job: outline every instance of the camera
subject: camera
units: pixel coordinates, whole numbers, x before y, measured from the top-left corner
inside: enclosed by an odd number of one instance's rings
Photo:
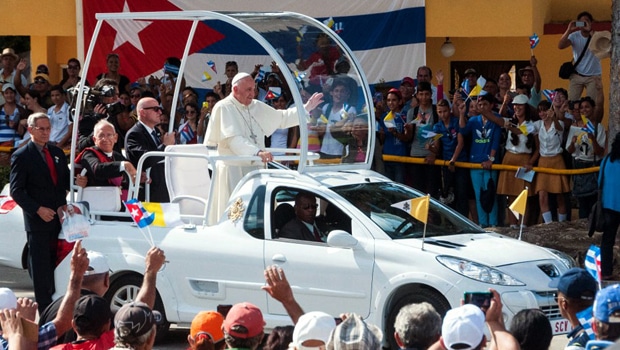
[[[583,21],[576,21],[575,24],[576,27],[585,27],[585,22]]]
[[[70,103],[71,119],[73,120],[74,118],[80,90],[83,91],[81,104],[82,104],[81,114],[85,117],[97,117],[94,108],[99,104],[104,104],[104,106],[108,115],[115,115],[121,113],[123,109],[122,103],[118,102],[107,104],[102,103],[102,98],[116,96],[116,91],[114,86],[109,85],[105,85],[99,90],[86,86],[80,86],[79,84],[68,90],[68,94]]]

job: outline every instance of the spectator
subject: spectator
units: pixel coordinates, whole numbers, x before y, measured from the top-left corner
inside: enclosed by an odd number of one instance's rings
[[[443,88],[443,73],[440,69],[437,73],[437,82],[438,82],[437,86],[432,85],[432,80],[433,76],[431,68],[427,66],[420,66],[417,70],[417,83],[424,82],[431,84],[432,94],[432,104],[436,105],[438,101],[442,99],[449,100],[449,97],[444,93]]]
[[[620,224],[620,191],[618,187],[619,183],[615,179],[619,173],[617,172],[620,168],[620,133],[617,133],[611,146],[609,154],[601,167],[599,177],[600,185],[602,189],[602,207],[604,212],[605,222],[605,230],[604,228],[601,244],[601,273],[604,279],[610,279],[613,273],[613,265],[614,255],[613,250],[615,243],[617,231]]]
[[[381,350],[383,335],[381,330],[376,326],[365,322],[360,315],[354,314],[347,314],[343,321],[331,333],[327,346],[327,350],[369,349],[370,350]]]
[[[400,90],[392,88],[388,92],[386,99],[386,103],[389,111],[379,119],[379,133],[380,141],[383,145],[383,155],[408,156],[408,144],[412,138],[413,129],[407,126],[407,114],[403,110],[403,99]],[[405,183],[405,163],[389,161],[384,161],[385,175],[392,180],[401,183]]]
[[[131,88],[129,94],[131,105],[131,110],[135,110],[136,107],[138,102],[143,96],[142,91],[140,86],[139,85]]]
[[[417,88],[416,97],[419,103],[418,107],[411,109],[407,112],[407,127],[411,128],[412,135],[411,142],[410,156],[418,158],[425,158],[431,153],[427,145],[430,139],[427,135],[433,130],[434,124],[438,122],[438,118],[436,106],[432,104],[431,96],[432,92],[430,83],[424,82],[419,82]],[[405,181],[415,188],[436,198],[439,185],[440,172],[438,168],[433,165],[421,164],[408,164],[408,172],[413,178]]]
[[[550,109],[551,104],[547,101],[541,101],[538,107],[540,120],[533,123],[534,130],[538,139],[539,151],[540,157],[538,161],[538,166],[542,168],[559,169],[566,169],[562,153],[563,152],[562,141],[565,126],[562,120],[558,120],[553,109]],[[562,222],[567,220],[567,205],[563,194],[570,191],[570,184],[568,176],[538,172],[534,187],[534,192],[538,194],[540,207],[542,214],[543,220],[546,224],[552,222],[552,214],[550,210],[549,199],[549,194],[555,195],[558,211],[557,215],[558,221]]]
[[[199,109],[197,103],[193,102],[190,99],[190,102],[186,103],[184,108],[185,114],[185,122],[179,126],[178,131],[180,144],[196,144],[198,139],[198,115]]]
[[[513,100],[513,106],[515,113],[508,127],[508,135],[502,164],[523,167],[530,172],[538,159],[539,154],[536,145],[533,134],[527,131],[532,129],[530,110],[528,103],[528,98],[524,95],[517,95]],[[512,203],[521,192],[524,189],[528,188],[528,196],[535,194],[531,185],[524,180],[516,177],[516,171],[502,170],[499,174],[497,190],[497,194],[507,196],[508,203]],[[518,229],[518,220],[514,215],[508,214],[509,221],[511,229]],[[529,207],[524,216],[527,218],[531,211]],[[534,222],[534,220],[525,220],[525,224]]]
[[[50,88],[51,87],[49,75],[45,73],[36,73],[33,79],[33,84],[29,87],[22,86],[19,82],[15,85],[21,96],[25,96],[26,92],[32,92],[36,93],[40,95],[39,102],[46,109],[52,106],[53,102],[51,101]],[[21,72],[25,67],[24,59],[17,65],[16,71],[21,74]]]
[[[298,59],[296,63],[297,69],[304,71],[310,68],[309,80],[310,84],[319,87],[323,86],[323,83],[327,81],[329,75],[335,75],[334,68],[336,62],[340,56],[338,49],[333,45],[329,36],[325,33],[320,33],[316,35],[315,43],[316,51],[310,55],[307,59],[303,60],[303,50],[300,41],[297,47],[297,51]]]
[[[70,264],[70,271],[69,282],[67,288],[67,292],[62,299],[58,313],[53,320],[39,327],[37,349],[40,350],[48,350],[56,344],[57,334],[62,334],[71,328],[71,323],[74,306],[80,296],[79,289],[82,282],[83,275],[88,267],[88,259],[86,251],[81,247],[81,241],[78,240],[73,248]],[[19,307],[24,318],[30,321],[34,322],[38,305],[28,299],[17,300],[16,306]],[[9,346],[8,342],[0,336],[0,349],[8,350]]]
[[[554,279],[549,283],[549,287],[558,289],[556,300],[561,315],[570,322],[573,329],[567,336],[568,340],[567,348],[574,347],[585,348],[586,344],[589,339],[589,335],[581,324],[576,314],[593,306],[594,299],[597,291],[597,282],[585,269],[579,268],[572,268],[567,271],[559,278]],[[517,322],[513,318],[513,325]]]
[[[110,283],[109,274],[110,268],[104,255],[100,253],[92,251],[87,252],[89,260],[88,267],[84,273],[80,292],[80,296],[93,295],[103,296],[108,289]],[[63,298],[58,298],[51,303],[40,315],[39,320],[39,327],[53,320],[57,316]],[[63,334],[58,334],[57,344],[69,343],[75,341],[77,337],[73,329],[69,329]]]
[[[465,70],[464,75],[465,79],[461,84],[462,89],[461,92],[463,99],[467,99],[467,98],[471,92],[476,86],[479,75],[476,70],[472,68],[469,68]]]
[[[437,112],[440,120],[433,127],[433,132],[441,136],[438,140],[429,144],[429,149],[431,152],[427,158],[433,162],[438,155],[440,159],[449,161],[449,167],[442,167],[442,192],[440,198],[448,199],[452,194],[452,201],[444,200],[444,203],[449,205],[467,218],[469,214],[469,208],[468,204],[471,185],[471,179],[469,169],[454,166],[456,161],[463,162],[467,162],[467,151],[463,152],[464,142],[463,136],[458,133],[459,129],[459,118],[451,115],[451,109],[447,100],[440,100],[437,105]]]
[[[292,335],[292,349],[301,350],[309,348],[320,348],[324,349],[328,342],[332,331],[336,328],[336,323],[333,317],[326,313],[319,311],[313,311],[305,314],[300,317],[295,325]]]
[[[123,92],[119,94],[119,102],[124,106],[128,108],[131,108],[131,102],[129,92]]]
[[[448,350],[478,350],[484,348],[486,341],[484,333],[485,315],[478,306],[470,304],[466,304],[459,307],[449,310],[444,317],[441,329],[440,343],[442,348]]]
[[[343,157],[342,162],[347,163],[365,162],[368,150],[368,122],[367,115],[361,115],[356,117],[344,125],[343,131],[344,135],[335,137],[343,143],[348,153]]]
[[[407,114],[409,109],[413,108],[412,104],[412,100],[418,100],[415,96],[415,89],[416,85],[414,79],[410,77],[404,77],[401,81],[399,88],[400,93],[401,91],[402,101],[402,113]]]
[[[71,117],[68,103],[66,101],[66,92],[59,84],[51,87],[50,91],[51,99],[54,105],[47,110],[47,114],[50,118],[52,129],[50,136],[50,142],[60,148],[70,145],[72,130],[72,123],[70,123]]]
[[[274,148],[296,148],[299,140],[299,126],[294,126],[294,127],[278,129],[268,138],[270,142],[269,147]],[[286,91],[282,91],[280,95],[272,101],[272,105],[275,109],[282,110],[286,109],[289,103],[289,96]],[[274,155],[284,155],[286,152],[273,152]]]
[[[294,324],[297,324],[299,318],[304,314],[303,310],[295,299],[290,285],[282,268],[275,265],[267,267],[264,272],[265,281],[267,285],[260,288],[269,294],[273,298],[281,303]]]
[[[29,113],[26,110],[16,103],[16,98],[17,94],[16,89],[13,84],[9,83],[2,84],[2,93],[4,104],[0,105],[0,145],[5,146],[13,147],[15,143],[25,131],[23,126],[20,124],[20,120],[27,118]]]
[[[537,68],[537,61],[536,57],[532,55],[530,59],[530,65],[523,68],[518,71],[520,77],[522,82],[528,90],[529,101],[528,102],[532,108],[536,109],[539,103],[542,99],[542,90],[541,92],[542,80],[540,74]]]
[[[416,304],[410,304],[401,308],[396,318],[394,326],[395,330],[394,335],[396,342],[401,349],[409,349],[426,350],[440,339],[442,323],[440,315],[435,310],[432,305],[426,302]]]
[[[59,83],[65,91],[69,90],[71,87],[75,87],[81,81],[81,77],[79,75],[81,68],[80,61],[76,58],[70,58],[67,63],[67,67],[66,70],[67,76],[60,81]],[[85,81],[85,85],[88,86],[90,85],[86,79]]]
[[[492,116],[492,107],[495,102],[494,97],[488,94],[479,97],[477,103],[477,108],[480,114],[465,121],[464,110],[461,114],[460,125],[461,129],[460,132],[464,137],[471,136],[471,142],[469,160],[472,163],[478,163],[482,165],[482,169],[471,169],[470,173],[476,199],[476,203],[479,223],[482,227],[497,226],[497,201],[494,200],[488,212],[483,209],[481,198],[481,190],[488,190],[489,178],[493,179],[493,183],[497,183],[497,171],[491,169],[492,165],[497,162],[496,157],[499,147],[501,135],[501,128],[496,124],[489,120],[489,116]]]
[[[239,73],[237,61],[227,61],[225,65],[225,74],[227,78],[226,82],[222,85],[219,80],[214,87],[213,92],[218,95],[218,100],[222,99],[229,95],[232,91],[232,81],[235,76]]]
[[[604,288],[597,293],[593,306],[593,317],[592,328],[595,334],[596,340],[601,340],[608,341],[610,345],[620,337],[620,284],[614,284]],[[587,344],[585,348],[590,348]]]
[[[317,125],[319,132],[319,137],[322,137],[322,141],[320,154],[322,159],[337,159],[342,158],[344,149],[343,144],[333,137],[332,133],[340,131],[350,116],[355,117],[357,114],[355,107],[350,104],[350,93],[347,82],[341,79],[334,79],[330,90],[331,102],[324,105],[322,111],[325,118],[319,118]]]
[[[136,301],[124,305],[118,310],[114,318],[114,342],[116,346],[112,349],[120,349],[151,350],[155,341],[157,325],[161,324],[162,320],[162,315],[157,311],[152,309],[146,304],[142,302]]]
[[[497,86],[498,90],[495,97],[497,101],[503,101],[508,94],[508,98],[512,100],[512,82],[511,77],[509,73],[501,73],[498,79]],[[510,103],[510,100],[507,102]]]
[[[107,72],[102,73],[96,76],[96,80],[106,79],[110,79],[114,80],[117,84],[119,93],[122,92],[129,91],[130,84],[130,80],[125,76],[119,73],[120,63],[120,59],[118,54],[114,53],[108,53],[106,60]]]
[[[42,113],[47,115],[47,108],[45,108],[40,104],[41,95],[33,90],[29,90],[31,91],[26,92],[23,98],[23,103],[30,113],[30,114],[35,113]]]
[[[587,168],[600,165],[600,161],[604,154],[607,140],[605,128],[601,123],[597,123],[593,118],[595,103],[588,95],[580,100],[580,113],[586,119],[578,118],[575,123],[576,128],[573,128],[566,145],[567,151],[572,154],[573,160],[573,164],[575,169]],[[579,208],[579,218],[587,218],[593,205],[597,199],[597,187],[596,183],[597,175],[596,172],[594,175],[584,174],[573,175],[573,195],[578,198]],[[588,128],[588,122],[592,127]]]
[[[262,313],[258,307],[248,302],[236,304],[231,308],[226,317],[223,324],[223,329],[226,343],[229,348],[240,348],[252,350],[256,350],[260,344],[264,334],[264,326],[265,324]]]
[[[222,330],[222,325],[224,321],[224,317],[219,313],[215,311],[200,311],[194,318],[191,323],[190,332],[187,339],[191,350],[223,350],[226,344],[224,340],[224,334]]]
[[[205,101],[203,102],[198,123],[198,127],[197,131],[198,135],[198,143],[204,143],[204,137],[211,115],[214,105],[219,101],[219,97],[216,93],[212,92],[208,92],[205,97]]]
[[[2,63],[2,69],[0,69],[0,84],[9,83],[15,85],[18,79],[22,86],[26,86],[27,82],[26,78],[21,74],[16,74],[15,68],[18,62],[19,57],[12,48],[4,48],[0,56],[0,60]],[[0,104],[4,104],[4,97],[0,95]],[[16,97],[16,101],[19,105],[20,101],[20,97],[18,94]],[[16,75],[20,78],[15,80]],[[18,91],[17,89],[14,90]]]
[[[263,348],[265,350],[287,350],[291,344],[293,340],[293,335],[294,327],[289,325],[290,326],[278,326],[274,327],[265,341]]]
[[[558,48],[561,50],[570,47],[572,48],[573,61],[577,61],[582,52],[585,51],[581,60],[575,68],[575,72],[570,76],[570,80],[568,96],[569,100],[578,100],[585,88],[587,95],[594,99],[600,93],[595,85],[601,81],[601,77],[602,69],[600,59],[593,54],[587,47],[594,31],[592,30],[593,16],[588,12],[584,11],[577,15],[577,19],[570,22],[566,30],[558,42]]]
[[[112,79],[105,78],[97,81],[93,89],[99,96],[96,103],[92,108],[85,109],[83,115],[79,118],[78,130],[79,136],[78,151],[94,145],[93,140],[93,132],[95,124],[100,120],[105,118],[112,123],[116,123],[116,116],[123,109],[118,100],[119,91],[116,81]],[[118,152],[122,152],[122,141],[117,142],[113,148]],[[115,124],[115,128],[118,134],[120,130]]]
[[[551,325],[546,315],[539,309],[524,309],[516,313],[512,320],[510,328],[512,334],[518,342],[521,350],[548,350],[553,336]]]

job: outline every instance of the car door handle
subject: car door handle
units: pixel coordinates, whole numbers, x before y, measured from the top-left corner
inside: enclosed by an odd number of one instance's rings
[[[287,259],[286,259],[285,255],[281,254],[276,254],[272,257],[272,261],[279,263],[283,263],[286,262]]]

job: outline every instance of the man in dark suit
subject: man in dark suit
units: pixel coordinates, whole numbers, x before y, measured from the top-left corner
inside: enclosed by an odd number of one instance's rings
[[[137,105],[138,122],[128,131],[125,140],[125,150],[128,158],[136,167],[141,156],[145,153],[151,151],[163,151],[167,145],[171,145],[175,144],[175,133],[164,133],[161,137],[157,129],[156,125],[161,123],[161,119],[162,109],[154,98],[146,97],[140,100]],[[150,157],[145,160],[143,167],[145,169],[151,168],[150,175],[151,180],[150,189],[150,202],[169,202],[169,197],[165,181],[164,165],[161,162],[163,157]],[[144,194],[141,190],[139,198],[144,199]]]
[[[316,202],[316,198],[312,193],[300,191],[296,196],[294,208],[296,217],[283,226],[279,233],[279,237],[293,239],[323,242],[323,238],[315,222],[318,205]]]
[[[31,142],[14,153],[12,157],[10,177],[10,184],[11,196],[23,211],[25,227],[27,234],[29,253],[28,258],[29,270],[34,286],[35,297],[41,313],[52,301],[52,295],[54,291],[54,271],[56,264],[56,250],[58,242],[58,235],[61,230],[61,226],[57,212],[58,208],[66,204],[66,195],[70,185],[70,176],[65,155],[61,149],[47,144],[50,136],[51,126],[48,116],[43,113],[34,113],[28,117],[28,130],[31,135]]]

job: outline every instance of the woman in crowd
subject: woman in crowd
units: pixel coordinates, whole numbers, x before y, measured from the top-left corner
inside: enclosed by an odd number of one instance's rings
[[[281,129],[277,129],[270,137],[270,142],[269,147],[274,148],[296,148],[298,143],[299,135],[299,126],[289,128]],[[272,106],[277,109],[283,110],[287,108],[289,101],[288,93],[286,91],[282,91],[280,95],[272,101]],[[272,152],[273,155],[284,155],[286,152]]]
[[[383,155],[407,156],[408,144],[411,140],[412,136],[412,129],[406,126],[406,114],[402,114],[403,104],[403,98],[400,90],[393,88],[389,90],[386,97],[386,101],[388,112],[379,119],[379,134],[380,140],[383,145]],[[405,163],[386,161],[384,163],[385,175],[392,180],[400,183],[404,183],[405,169]]]
[[[541,101],[538,106],[540,120],[533,123],[534,129],[537,134],[539,142],[539,155],[538,166],[542,168],[559,169],[566,169],[562,154],[563,150],[563,141],[564,125],[563,121],[558,119],[557,115],[554,109],[548,101]],[[534,192],[538,194],[540,207],[544,223],[548,223],[552,222],[552,215],[549,204],[549,193],[554,194],[557,202],[558,216],[558,221],[562,222],[567,220],[567,205],[563,194],[570,191],[570,182],[568,176],[538,172],[536,178]]]
[[[607,141],[605,127],[601,124],[596,122],[594,116],[595,102],[590,97],[586,96],[580,100],[580,108],[581,118],[576,120],[568,139],[566,147],[567,151],[572,154],[574,167],[576,169],[588,168],[598,166],[605,152],[605,146]],[[579,208],[579,218],[588,218],[591,209],[597,198],[596,174],[590,173],[573,175],[573,195],[578,198]]]
[[[524,95],[517,95],[513,99],[514,116],[511,121],[511,124],[507,127],[508,131],[508,135],[505,147],[506,151],[503,158],[502,164],[523,167],[528,171],[531,171],[538,158],[538,150],[536,146],[534,136],[530,131],[532,131],[530,109],[528,105],[528,98]],[[511,170],[502,170],[499,174],[497,193],[499,195],[507,196],[507,203],[512,203],[524,188],[528,188],[528,195],[534,195],[532,184],[522,179],[515,177],[516,172]],[[516,217],[508,212],[508,219],[511,228],[518,228],[518,222]],[[525,219],[524,223],[530,224],[534,221]],[[529,207],[525,216],[528,219]]]
[[[215,105],[219,100],[219,96],[214,92],[208,92],[205,97],[205,101],[203,102],[198,123],[198,142],[202,144],[204,141],[204,136],[208,125],[212,110]]]
[[[324,105],[322,109],[323,113],[317,122],[317,127],[319,134],[322,138],[320,154],[322,159],[336,159],[342,157],[344,148],[343,144],[333,137],[331,133],[340,131],[346,122],[349,115],[354,116],[357,114],[355,107],[351,105],[349,100],[350,96],[350,92],[346,80],[335,78],[332,84],[330,94],[331,102]]]
[[[119,73],[120,63],[120,59],[118,54],[114,53],[108,53],[106,60],[107,72],[99,74],[96,78],[98,80],[105,78],[111,79],[115,80],[118,84],[119,91],[120,93],[129,91],[130,83],[129,78]]]
[[[617,231],[620,224],[620,182],[616,180],[619,173],[620,175],[620,132],[614,138],[609,155],[604,159],[600,169],[599,178],[601,182],[602,192],[602,205],[605,221],[605,228],[602,236],[601,247],[601,275],[604,280],[612,279],[614,254],[613,249],[615,244]]]
[[[198,134],[197,130],[198,126],[198,116],[199,110],[198,105],[194,102],[190,102],[185,105],[184,109],[185,113],[185,122],[178,127],[179,140],[181,144],[196,144]]]
[[[31,112],[29,113],[36,113],[40,112],[46,114],[47,114],[47,109],[41,106],[39,102],[41,97],[40,94],[34,91],[30,90],[25,95],[22,102],[23,102],[24,106]]]
[[[14,85],[10,83],[5,83],[2,87],[2,96],[4,97],[5,103],[0,106],[0,146],[8,146],[13,147],[15,140],[21,138],[18,136],[25,132],[23,125],[20,125],[20,120],[26,119],[28,114],[25,109],[24,109],[16,103],[16,89]]]

